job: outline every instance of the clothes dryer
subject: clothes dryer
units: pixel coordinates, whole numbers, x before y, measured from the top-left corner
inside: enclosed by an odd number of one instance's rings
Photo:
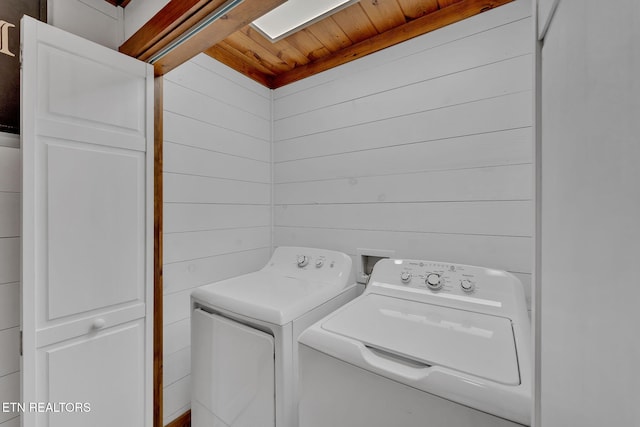
[[[349,285],[352,262],[350,257],[340,252],[318,249],[294,247],[278,247],[265,267],[259,271],[200,287],[192,293],[192,374],[192,427],[297,427],[297,376],[298,368],[297,337],[305,328],[355,297],[357,292],[356,285]]]

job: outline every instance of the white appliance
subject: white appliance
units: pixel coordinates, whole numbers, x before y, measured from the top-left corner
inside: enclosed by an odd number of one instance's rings
[[[518,279],[506,272],[465,265],[413,260],[381,260],[375,265],[370,282],[362,295],[307,329],[299,338],[300,372],[300,392],[299,405],[300,427],[436,427],[498,427],[530,425],[531,396],[530,327],[522,286]]]
[[[328,250],[294,247],[278,247],[265,267],[260,271],[200,287],[192,293],[192,427],[268,427],[297,427],[297,337],[305,328],[357,296],[356,284],[348,285],[352,263],[351,258],[343,253]]]

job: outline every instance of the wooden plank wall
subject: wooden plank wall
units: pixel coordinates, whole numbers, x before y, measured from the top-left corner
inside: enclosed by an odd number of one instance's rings
[[[20,275],[20,149],[0,146],[0,402],[20,402],[20,358],[19,353]],[[18,414],[12,413],[0,413],[0,427],[17,427],[21,423]]]
[[[100,44],[116,50],[124,41],[124,10],[120,7],[115,7],[103,0],[48,0],[48,7],[49,23],[59,28]]]
[[[271,253],[271,94],[268,90],[203,54],[164,76],[164,328],[164,413],[165,425],[190,408],[190,348],[189,299],[191,291],[198,286],[257,270],[265,265]]]
[[[532,30],[530,1],[520,0],[343,66],[276,90],[274,94],[274,187],[275,245],[315,246],[343,251],[355,257],[358,248],[395,249],[397,257],[450,261],[504,269],[518,275],[530,296],[533,221],[532,182]]]

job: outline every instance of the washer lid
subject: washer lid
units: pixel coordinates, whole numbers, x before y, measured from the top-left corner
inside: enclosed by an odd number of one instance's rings
[[[323,322],[322,329],[357,340],[370,347],[430,365],[436,365],[508,385],[520,385],[519,371],[512,327],[510,319],[446,307],[374,294],[368,294]]]
[[[262,270],[257,272],[251,273],[200,287],[193,292],[192,296],[212,307],[216,307],[256,319],[278,325],[283,325],[288,323],[336,296],[346,288],[338,283],[305,280],[300,278],[286,276],[272,271]]]

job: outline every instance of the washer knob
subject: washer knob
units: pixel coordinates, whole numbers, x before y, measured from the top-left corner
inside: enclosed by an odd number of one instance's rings
[[[315,263],[316,268],[321,268],[324,264],[324,260],[320,259],[318,259]]]
[[[442,288],[443,284],[440,279],[440,275],[436,273],[429,273],[425,279],[425,283],[430,289],[434,290],[438,290]]]
[[[304,267],[308,264],[309,260],[307,256],[302,255],[297,257],[297,264],[300,268]]]
[[[401,281],[404,283],[408,283],[410,282],[412,277],[411,273],[407,272],[402,272],[400,276]]]
[[[475,287],[475,284],[469,280],[467,279],[463,279],[465,280],[461,280],[460,285],[463,291],[466,292],[470,292],[474,291]]]

